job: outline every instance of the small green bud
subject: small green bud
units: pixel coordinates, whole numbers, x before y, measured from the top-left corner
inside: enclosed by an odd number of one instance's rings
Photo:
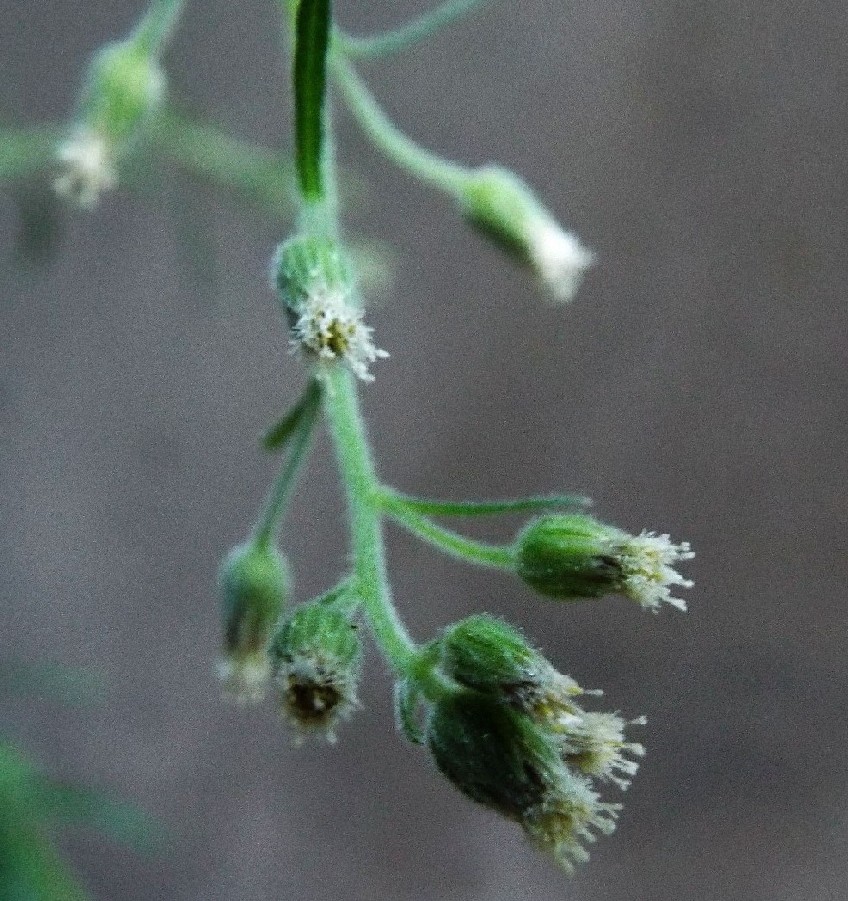
[[[564,868],[570,869],[573,861],[586,858],[583,842],[593,840],[592,830],[607,833],[613,831],[618,805],[602,803],[587,779],[571,771],[564,763],[558,738],[523,715],[487,696],[468,690],[435,702],[430,714],[427,731],[428,744],[437,767],[458,789],[472,799],[521,824],[533,843],[552,854]]]
[[[136,137],[141,127],[161,110],[166,91],[166,78],[157,58],[132,40],[109,43],[97,52],[91,64],[83,106],[84,117],[89,127],[106,135],[114,142],[125,142]]]
[[[292,346],[319,361],[342,360],[358,378],[367,381],[374,380],[368,369],[369,364],[389,354],[373,345],[372,329],[364,324],[363,313],[356,294],[350,266],[338,242],[321,236],[297,235],[278,247],[273,266],[274,281],[289,322]]]
[[[528,185],[512,172],[496,165],[486,165],[472,172],[460,193],[459,201],[464,214],[472,225],[524,265],[529,266],[555,299],[564,302],[571,300],[579,287],[586,269],[593,264],[594,255],[583,246],[575,235],[564,231]]]
[[[540,652],[528,644],[520,632],[508,624],[489,615],[473,615],[447,628],[441,642],[441,665],[446,674],[464,686],[494,697],[541,723],[553,728],[561,728],[577,719],[578,706],[573,699],[584,692],[573,679],[558,672]]]
[[[290,578],[285,560],[276,548],[266,543],[250,543],[237,546],[224,559],[219,572],[219,582],[224,630],[224,655],[218,671],[226,694],[242,702],[258,702],[263,696],[271,672],[268,649],[272,634],[282,612],[288,594]]]
[[[157,59],[134,40],[109,43],[99,50],[91,62],[87,75],[79,117],[72,132],[57,148],[57,161],[61,170],[53,185],[58,194],[84,208],[93,208],[102,192],[112,190],[118,183],[118,161],[142,133],[145,126],[163,106],[166,89],[166,79]]]
[[[300,735],[307,732],[322,731],[331,742],[335,740],[335,726],[358,706],[357,690],[361,667],[362,645],[357,626],[352,620],[351,596],[334,593],[299,606],[282,625],[274,637],[271,648],[272,663],[281,712]]]
[[[619,593],[639,602],[644,608],[656,611],[663,602],[685,611],[685,602],[670,595],[671,586],[691,587],[693,583],[679,575],[673,564],[690,559],[694,556],[688,543],[672,544],[668,536],[644,531],[636,537],[585,515],[548,515],[531,522],[518,537],[516,548],[516,571],[523,580],[541,594],[560,599],[577,599]]]

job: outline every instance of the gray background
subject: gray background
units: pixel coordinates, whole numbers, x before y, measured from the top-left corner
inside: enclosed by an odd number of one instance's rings
[[[110,691],[103,705],[74,710],[47,701],[7,705],[3,718],[48,767],[134,797],[171,827],[172,851],[149,861],[82,835],[65,842],[87,884],[99,899],[553,901],[723,899],[817,901],[846,897],[846,864],[845,422],[846,40],[848,9],[843,2],[554,2],[501,3],[404,59],[369,68],[372,87],[411,134],[464,162],[501,161],[521,171],[600,257],[575,303],[563,311],[547,306],[524,275],[464,228],[445,199],[419,187],[375,156],[345,116],[338,116],[342,161],[372,179],[370,202],[354,213],[356,232],[394,241],[399,263],[393,299],[371,313],[380,345],[392,352],[364,393],[381,472],[411,492],[458,496],[575,489],[594,496],[599,514],[630,529],[657,528],[694,543],[689,615],[649,616],[621,599],[568,607],[538,599],[506,577],[466,569],[393,531],[390,560],[399,603],[417,637],[473,610],[488,609],[521,624],[558,665],[629,715],[646,714],[648,753],[615,835],[598,843],[591,862],[570,881],[525,846],[517,828],[463,799],[392,732],[385,668],[370,655],[361,710],[334,746],[292,748],[271,707],[244,712],[221,704],[211,672],[219,641],[214,576],[220,554],[242,537],[275,469],[256,438],[297,393],[303,378],[266,285],[266,262],[286,226],[229,206],[177,174],[142,196],[119,191],[92,214],[68,217],[57,258],[38,271],[14,266],[15,194],[1,194],[2,329],[3,658],[56,661],[102,672]],[[168,60],[176,90],[197,110],[265,143],[287,142],[289,106],[273,5],[214,2],[192,5]],[[22,121],[60,120],[71,107],[84,61],[100,40],[125,33],[141,6],[100,2],[2,0],[2,111]],[[344,565],[344,527],[328,449],[323,441],[285,531],[300,600],[327,585]],[[400,21],[423,4],[338,4],[339,19],[360,32]],[[179,245],[191,224],[218,255],[202,279]],[[518,523],[503,523],[478,534],[506,538]]]

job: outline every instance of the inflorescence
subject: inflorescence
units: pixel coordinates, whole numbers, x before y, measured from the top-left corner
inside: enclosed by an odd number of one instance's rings
[[[586,709],[585,700],[600,695],[560,672],[511,625],[483,613],[453,624],[433,640],[419,645],[408,633],[392,601],[383,537],[386,517],[453,557],[510,573],[540,595],[563,602],[620,594],[650,611],[686,607],[671,591],[693,586],[676,568],[694,557],[689,545],[646,530],[633,535],[586,514],[579,497],[543,496],[491,502],[434,501],[402,494],[380,483],[360,410],[356,380],[372,382],[371,365],[389,355],[375,344],[337,213],[338,181],[333,159],[328,87],[334,86],[379,149],[419,180],[452,196],[465,221],[527,267],[554,300],[570,301],[596,258],[515,173],[494,164],[468,168],[422,149],[391,123],[353,69],[356,48],[401,47],[453,17],[456,0],[415,28],[373,42],[352,40],[333,27],[330,0],[289,0],[294,44],[295,162],[298,216],[292,235],[280,244],[272,265],[273,285],[291,347],[301,354],[310,372],[304,394],[266,437],[266,447],[283,454],[283,465],[252,532],[225,557],[219,573],[224,648],[218,669],[226,694],[245,704],[259,702],[270,688],[280,712],[297,737],[316,733],[334,741],[339,727],[358,708],[365,629],[371,633],[393,673],[398,728],[410,741],[428,748],[437,768],[465,795],[519,824],[534,845],[550,853],[566,870],[587,857],[586,844],[614,830],[621,803],[607,798],[609,789],[626,789],[636,773],[645,748],[627,734],[646,720]],[[142,150],[168,100],[160,57],[181,9],[181,0],[157,0],[127,40],[107,44],[91,61],[77,113],[55,151],[57,193],[88,209],[118,183],[120,165],[130,151]],[[293,607],[289,565],[278,548],[278,533],[299,473],[308,459],[315,423],[322,414],[332,440],[347,501],[351,542],[350,565],[340,567],[338,582],[321,596]],[[447,529],[435,517],[532,513],[511,544],[491,546]]]

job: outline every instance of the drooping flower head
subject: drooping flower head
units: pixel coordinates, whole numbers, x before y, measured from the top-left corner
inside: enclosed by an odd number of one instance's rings
[[[593,265],[595,257],[573,233],[566,231],[525,182],[512,172],[497,165],[486,165],[472,172],[463,186],[459,199],[463,212],[471,224],[523,264],[530,267],[553,299],[563,303],[571,300],[580,286],[587,269]]]
[[[663,603],[685,611],[685,602],[670,593],[674,587],[690,588],[694,583],[675,570],[675,564],[694,558],[694,553],[687,542],[673,544],[668,536],[645,531],[635,536],[581,514],[544,516],[531,522],[519,536],[516,545],[516,572],[528,584],[543,595],[563,599],[576,599],[618,593],[635,600],[644,608],[656,612]]]

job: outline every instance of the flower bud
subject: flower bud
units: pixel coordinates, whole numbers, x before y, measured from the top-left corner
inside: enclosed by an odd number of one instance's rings
[[[263,697],[270,674],[268,651],[270,640],[285,603],[289,585],[288,568],[281,554],[270,544],[247,543],[235,547],[226,557],[220,568],[219,579],[224,629],[224,656],[219,667],[219,672],[226,694],[242,702],[257,702]]]
[[[570,771],[563,761],[557,738],[525,716],[489,697],[472,691],[463,691],[435,702],[428,721],[427,740],[437,767],[458,789],[472,799],[521,824],[533,843],[552,854],[564,868],[571,869],[573,861],[586,858],[583,842],[593,840],[592,830],[606,833],[613,831],[618,805],[602,803],[587,779]]]
[[[513,173],[499,166],[487,165],[472,172],[462,190],[459,199],[465,216],[472,225],[523,264],[532,268],[539,279],[555,299],[562,302],[570,301],[579,287],[586,269],[593,264],[594,255],[582,245],[576,236],[563,230],[554,217],[543,205],[529,186]]]
[[[356,625],[352,620],[349,598],[335,594],[306,603],[297,609],[278,630],[272,642],[271,655],[281,711],[288,721],[301,733],[323,731],[330,741],[335,741],[334,729],[340,720],[347,718],[358,704],[357,690],[361,666],[362,648]]]
[[[156,56],[133,40],[109,43],[95,55],[88,74],[87,88],[83,103],[84,118],[90,127],[107,135],[115,142],[125,142],[137,137],[139,129],[161,109],[166,94],[166,79]]]
[[[558,672],[540,652],[528,644],[519,631],[508,624],[491,616],[484,614],[472,616],[448,627],[441,641],[441,664],[445,673],[464,686],[494,697],[548,727],[562,728],[577,720],[576,714],[579,708],[573,699],[584,692],[573,679]]]
[[[273,273],[279,297],[286,311],[291,331],[291,346],[320,361],[342,360],[362,381],[374,380],[368,369],[369,364],[389,354],[373,345],[372,329],[364,324],[363,312],[357,300],[351,271],[338,243],[328,238],[299,234],[280,245],[275,258]]]
[[[639,602],[644,608],[656,611],[663,602],[685,611],[685,602],[670,595],[671,586],[691,587],[693,583],[679,575],[673,564],[690,559],[694,556],[688,543],[672,544],[668,536],[644,531],[637,537],[584,515],[548,515],[532,521],[518,537],[516,548],[516,571],[523,580],[541,594],[560,599],[596,597],[612,593],[619,593]]]
[[[134,40],[109,43],[99,50],[89,67],[78,120],[71,133],[57,148],[57,159],[61,172],[53,184],[57,193],[84,208],[95,206],[101,192],[113,189],[118,183],[118,160],[140,135],[145,125],[162,107],[166,89],[166,79],[156,57]]]

